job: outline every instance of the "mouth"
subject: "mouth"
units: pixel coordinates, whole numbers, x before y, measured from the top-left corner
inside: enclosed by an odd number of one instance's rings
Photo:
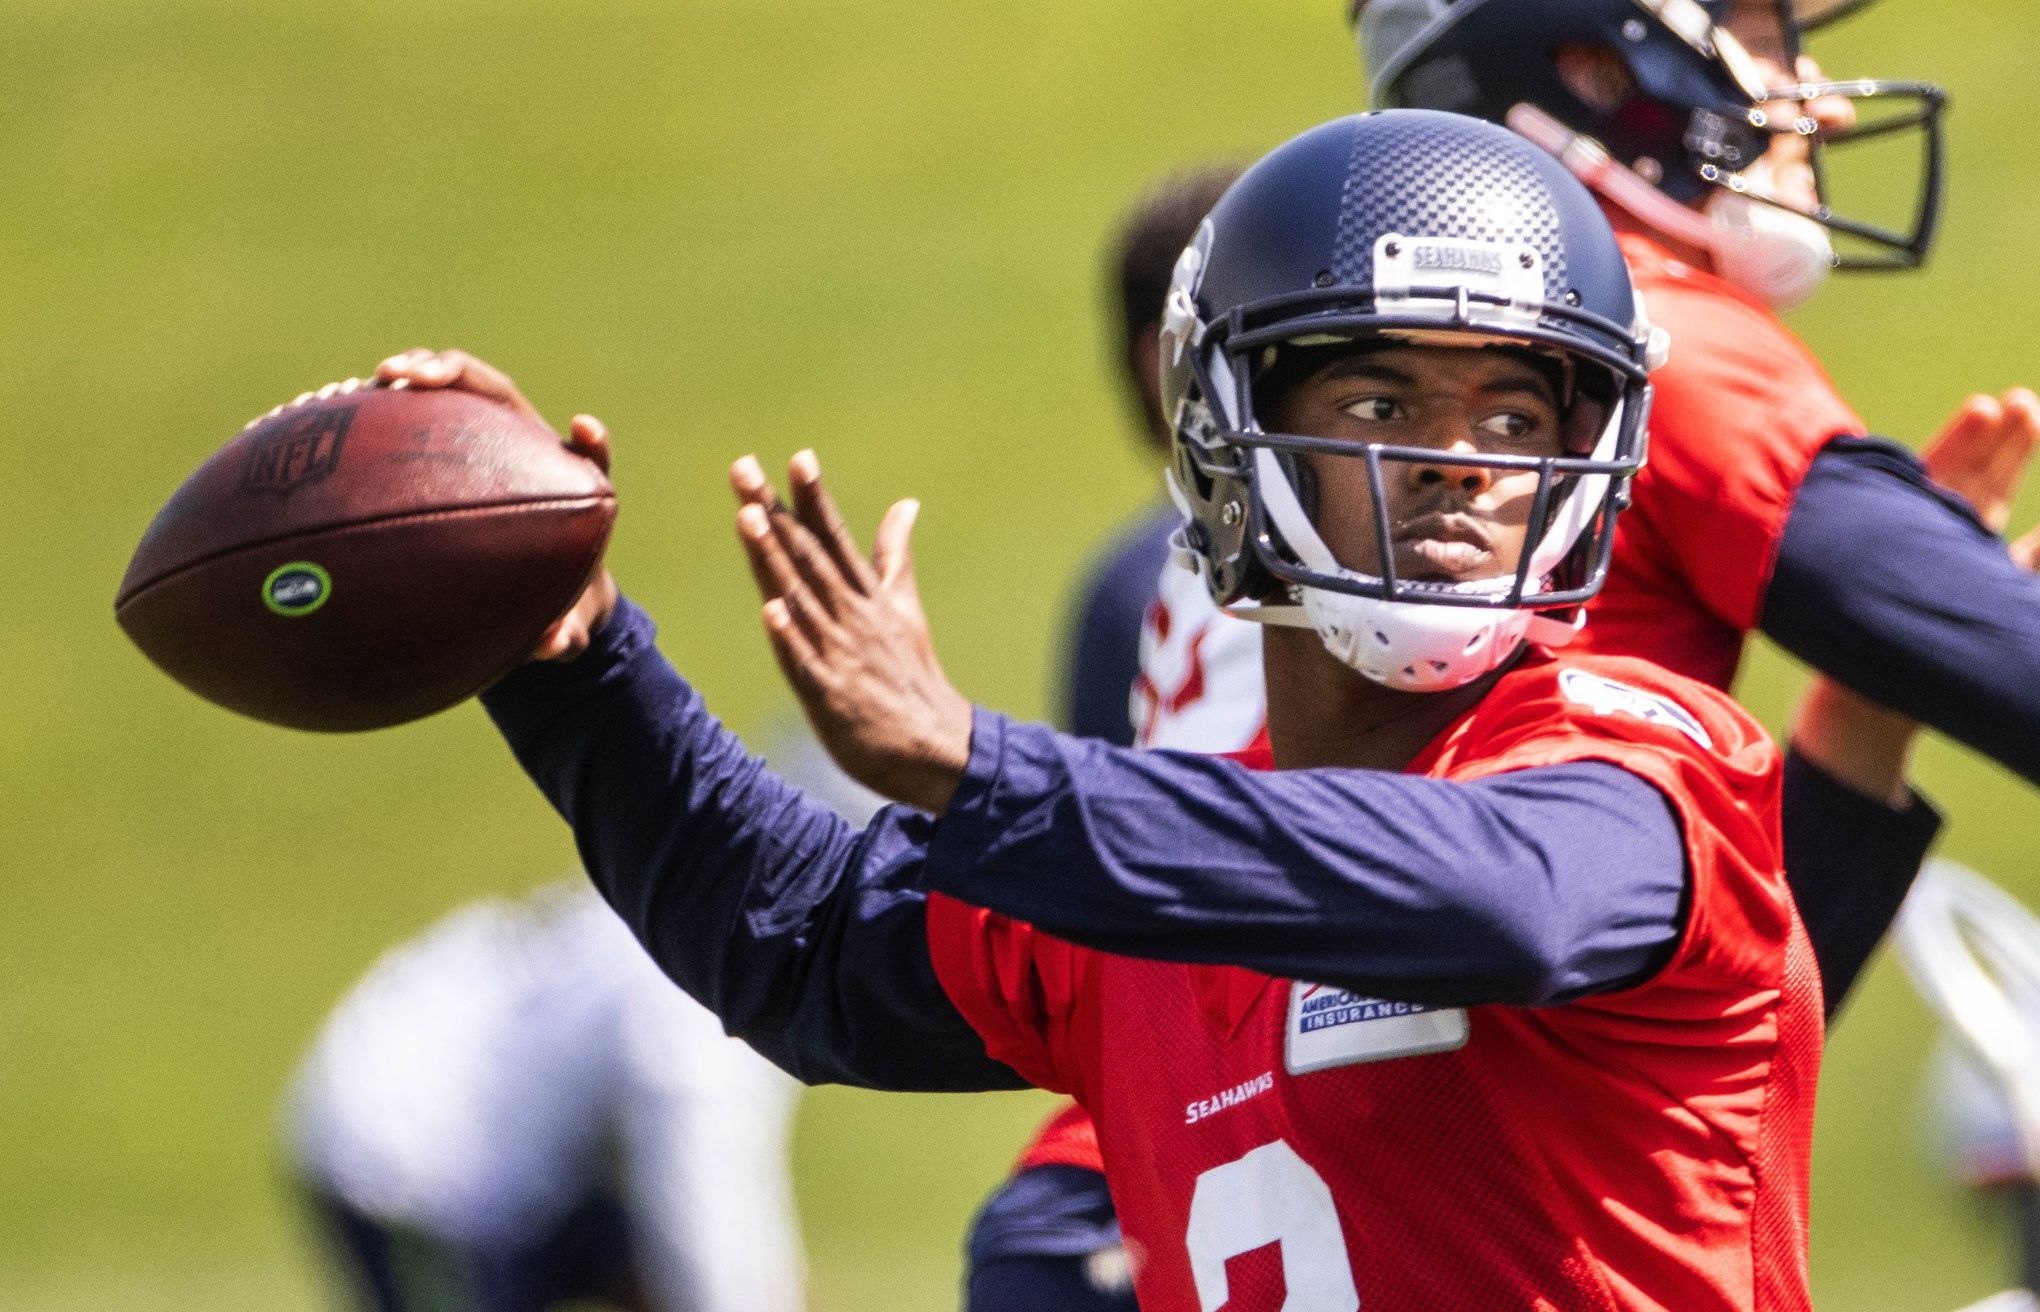
[[[1486,576],[1496,571],[1497,559],[1490,536],[1477,521],[1459,514],[1430,514],[1421,516],[1400,528],[1394,536],[1398,574],[1415,581],[1457,581]]]

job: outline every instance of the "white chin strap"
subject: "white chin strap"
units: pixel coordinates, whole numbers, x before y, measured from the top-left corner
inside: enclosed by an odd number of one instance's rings
[[[1700,212],[1681,204],[1609,155],[1597,141],[1575,132],[1534,106],[1519,103],[1505,117],[1510,128],[1559,159],[1594,192],[1674,241],[1706,251],[1714,273],[1778,311],[1792,308],[1814,295],[1834,267],[1835,255],[1829,230],[1812,219],[1732,191],[1716,189]],[[1742,175],[1755,192],[1770,192],[1773,180],[1769,164],[1761,160]]]
[[[1580,621],[1561,621],[1527,609],[1474,607],[1386,600],[1305,586],[1298,588],[1300,607],[1231,607],[1238,617],[1276,625],[1313,628],[1332,656],[1372,680],[1401,692],[1440,692],[1463,686],[1498,668],[1527,641],[1546,646],[1562,646],[1577,633]],[[1255,448],[1255,483],[1267,514],[1303,566],[1315,573],[1375,585],[1381,579],[1344,568],[1332,555],[1301,506],[1291,482],[1271,450]],[[1606,476],[1585,477],[1532,555],[1532,578],[1542,577],[1570,550],[1608,489]],[[1449,585],[1460,595],[1500,595],[1514,586],[1511,577]],[[1596,449],[1596,458],[1609,458],[1620,435],[1620,406]]]

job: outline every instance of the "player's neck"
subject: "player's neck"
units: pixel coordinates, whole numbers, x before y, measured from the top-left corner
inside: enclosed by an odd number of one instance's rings
[[[1487,676],[1465,687],[1442,693],[1405,693],[1377,684],[1332,657],[1313,630],[1269,627],[1263,630],[1268,736],[1277,769],[1330,766],[1401,771],[1440,733],[1481,699],[1496,676]]]

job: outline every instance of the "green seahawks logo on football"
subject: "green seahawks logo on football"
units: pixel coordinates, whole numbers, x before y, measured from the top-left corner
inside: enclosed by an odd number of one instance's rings
[[[262,585],[262,600],[272,612],[285,617],[298,617],[310,614],[324,605],[331,595],[332,581],[326,570],[314,563],[299,561],[280,566],[269,574]]]

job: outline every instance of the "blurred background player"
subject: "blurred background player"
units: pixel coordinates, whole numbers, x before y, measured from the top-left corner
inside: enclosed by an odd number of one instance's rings
[[[1156,600],[1156,581],[1169,557],[1169,539],[1182,520],[1176,508],[1163,498],[1117,531],[1089,567],[1065,637],[1057,680],[1063,702],[1061,725],[1070,732],[1127,747],[1135,741],[1137,727],[1128,700],[1141,673],[1140,647],[1143,624]],[[1202,220],[1240,171],[1236,165],[1214,165],[1169,175],[1155,182],[1124,218],[1107,251],[1101,300],[1111,330],[1112,368],[1144,451],[1158,468],[1167,461],[1171,436],[1159,402],[1161,309],[1177,259]],[[1216,751],[1243,747],[1253,734],[1247,736]]]
[[[1813,357],[1775,314],[1813,295],[1831,269],[1910,269],[1927,256],[1943,190],[1938,87],[1869,79],[1832,83],[1802,46],[1807,26],[1862,7],[1773,0],[1643,3],[1632,0],[1362,0],[1350,7],[1372,102],[1456,110],[1512,125],[1558,155],[1600,196],[1655,320],[1676,344],[1657,382],[1649,461],[1622,522],[1610,577],[1581,639],[1592,649],[1636,653],[1723,688],[1732,682],[1747,633],[1756,628],[1844,686],[1946,733],[2034,781],[2040,773],[2040,582],[2019,568],[1967,505],[1938,491],[1907,448],[1872,438]],[[2020,388],[2001,397],[1971,396],[1943,432],[2004,429],[2015,446],[2040,437],[2040,399]],[[1887,219],[1877,222],[1853,211],[1882,197]],[[1838,178],[1876,186],[1843,196]]]
[[[539,1312],[585,1301],[642,1312],[794,1312],[803,1304],[800,1248],[784,1161],[797,1086],[739,1042],[659,973],[614,914],[585,884],[546,886],[523,900],[468,904],[382,958],[340,1004],[317,1040],[290,1094],[287,1116],[292,1163],[356,1306],[382,1312]]]
[[[2040,919],[2010,894],[1978,873],[1948,861],[1935,861],[1926,869],[1896,924],[1898,953],[1917,991],[1942,1022],[1942,1035],[1929,1067],[1928,1099],[1938,1146],[1954,1178],[2008,1214],[2018,1288],[1977,1307],[1992,1312],[2030,1312],[2040,1305]]]
[[[785,1161],[798,1085],[742,1043],[667,979],[583,878],[513,900],[489,899],[464,906],[382,958],[341,1002],[316,1040],[286,1099],[290,1163],[355,1305],[376,1312],[536,1312],[589,1302],[641,1312],[800,1312],[804,1263]],[[773,733],[775,766],[854,819],[869,816],[876,800],[841,775],[803,730]]]

